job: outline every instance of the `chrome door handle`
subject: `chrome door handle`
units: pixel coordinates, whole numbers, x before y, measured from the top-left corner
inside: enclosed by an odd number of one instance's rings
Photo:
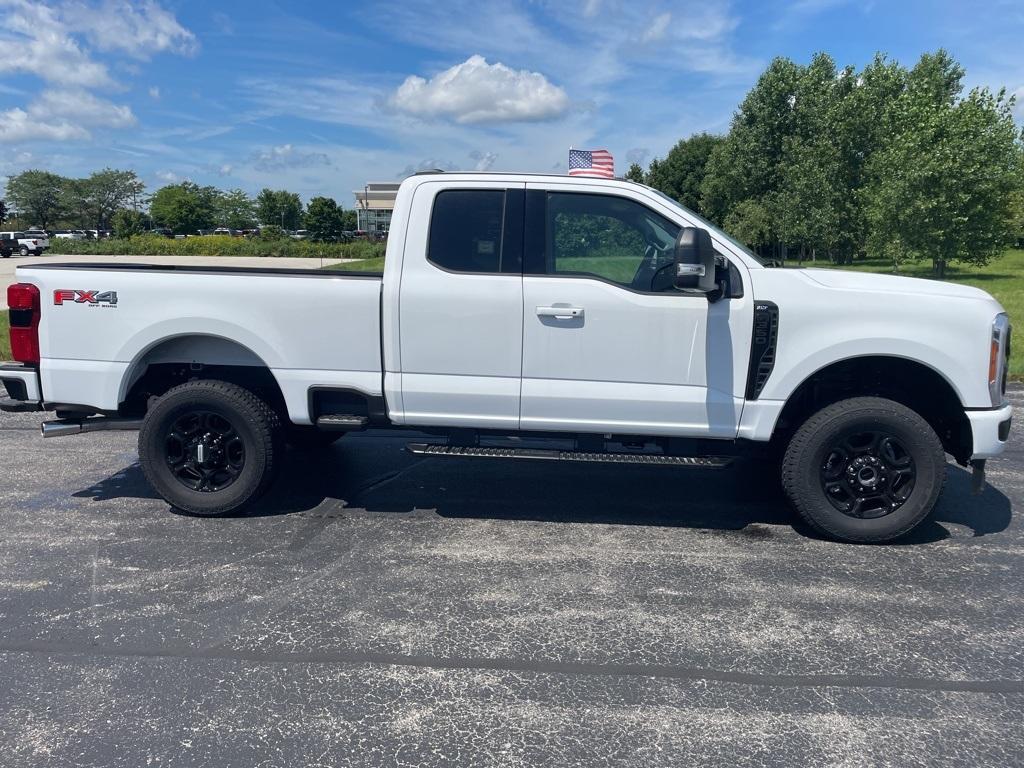
[[[584,316],[584,309],[581,307],[541,306],[536,308],[536,314],[540,317],[549,317],[562,320],[578,318]]]

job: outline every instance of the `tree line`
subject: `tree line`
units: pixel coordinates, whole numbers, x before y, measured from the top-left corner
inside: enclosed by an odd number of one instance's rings
[[[964,69],[945,51],[925,55],[910,69],[879,54],[860,72],[849,66],[841,68],[823,52],[804,65],[785,58],[774,59],[741,103],[725,136],[701,133],[677,143],[664,158],[655,158],[646,170],[634,163],[626,176],[659,189],[720,226],[764,256],[777,259],[827,259],[844,265],[868,256],[893,262],[928,260],[939,277],[952,262],[983,265],[1013,242],[1024,240],[1024,143],[1012,116],[1014,98],[980,87],[963,94]]]
[[[342,232],[356,229],[356,212],[342,208],[330,197],[313,197],[305,207],[298,193],[281,190],[264,189],[253,198],[242,189],[222,190],[188,181],[166,185],[147,195],[144,184],[133,171],[107,168],[80,179],[64,177],[48,171],[28,170],[9,177],[7,184],[5,205],[0,211],[0,224],[4,216],[16,216],[22,227],[71,228],[113,230],[116,236],[125,237],[140,234],[155,227],[167,228],[177,234],[191,234],[220,227],[236,230],[254,229],[261,225],[285,230],[308,229],[310,238],[325,241],[337,240]]]

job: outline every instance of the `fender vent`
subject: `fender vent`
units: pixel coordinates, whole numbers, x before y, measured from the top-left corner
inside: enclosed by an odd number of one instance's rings
[[[779,323],[779,309],[773,302],[757,301],[754,307],[753,329],[750,361],[746,391],[746,399],[756,401],[771,375],[775,362]]]

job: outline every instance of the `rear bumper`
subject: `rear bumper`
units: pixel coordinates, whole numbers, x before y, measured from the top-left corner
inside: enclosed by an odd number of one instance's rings
[[[986,459],[998,456],[1004,451],[1009,434],[1010,424],[1013,410],[1010,403],[998,408],[992,409],[966,411],[966,415],[970,423],[972,432],[972,460]]]
[[[0,363],[0,383],[4,391],[0,391],[0,397],[7,399],[0,402],[0,410],[31,410],[33,406],[42,407],[42,397],[39,379],[39,374],[37,369],[16,363]]]

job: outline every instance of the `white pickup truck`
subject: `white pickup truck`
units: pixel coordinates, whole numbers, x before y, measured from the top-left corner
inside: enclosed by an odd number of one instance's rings
[[[930,513],[942,488],[947,453],[983,481],[984,461],[1003,452],[1012,416],[1005,394],[1010,337],[1007,315],[987,292],[948,283],[834,270],[769,268],[741,244],[654,189],[628,182],[558,176],[436,173],[417,174],[400,185],[382,273],[140,265],[43,264],[20,266],[8,294],[14,362],[0,368],[9,410],[56,410],[57,420],[42,424],[43,436],[138,428],[140,464],[153,487],[173,506],[196,515],[229,514],[253,502],[271,483],[285,444],[321,445],[370,427],[427,431],[437,440],[410,443],[409,450],[433,456],[517,458],[666,465],[666,471],[725,466],[743,452],[760,451],[763,462],[776,461],[784,490],[800,515],[829,537],[858,542],[887,541],[909,532]]]

